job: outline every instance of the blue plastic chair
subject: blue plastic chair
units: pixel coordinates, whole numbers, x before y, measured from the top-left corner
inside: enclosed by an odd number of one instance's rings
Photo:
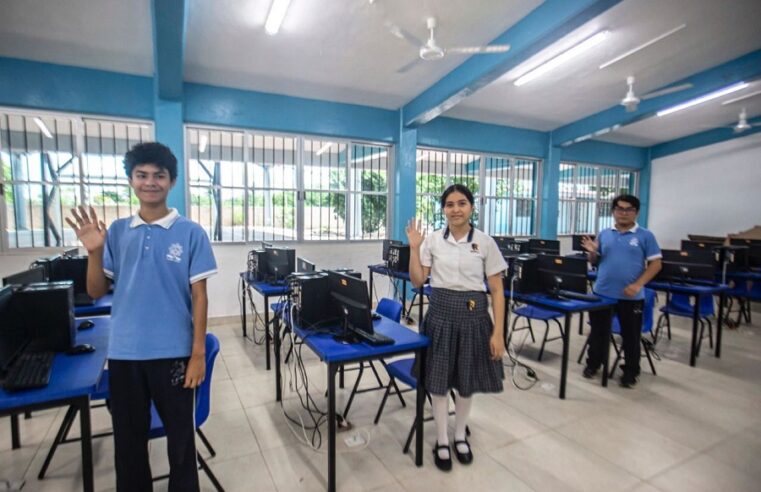
[[[656,343],[659,337],[662,327],[666,325],[668,339],[671,340],[671,316],[677,316],[692,319],[693,315],[693,305],[690,301],[691,297],[683,294],[673,294],[670,301],[667,305],[660,308],[661,314],[658,319],[654,336]],[[708,327],[709,346],[713,348],[713,336],[712,323],[709,317],[715,315],[713,297],[709,295],[699,297],[699,313],[700,335],[698,343],[698,354],[699,352],[701,343],[704,336],[706,324]]]
[[[739,307],[737,319],[733,323],[737,327],[744,318],[749,325],[751,322],[751,301],[761,302],[761,282],[757,281],[750,282],[750,287],[748,281],[742,280],[736,280],[733,288],[725,294],[729,302],[727,308],[727,313],[726,317],[729,321],[729,316],[732,309],[735,298],[738,302]]]
[[[544,309],[528,305],[512,310],[515,315],[507,340],[508,346],[513,334],[517,331],[528,329],[533,342],[536,341],[533,331],[531,320],[539,320],[544,321],[546,328],[542,343],[537,360],[541,362],[545,348],[546,342],[562,339],[563,335],[563,328],[559,320],[565,315],[560,312]],[[559,336],[548,338],[550,326],[548,321],[554,321],[557,325],[560,332]],[[521,317],[527,319],[528,325],[517,328],[515,326]]]
[[[202,432],[201,427],[207,419],[210,413],[211,388],[212,374],[215,361],[220,349],[219,339],[212,333],[206,333],[206,374],[203,383],[196,389],[195,400],[195,416],[196,432],[209,451],[212,457],[216,455],[208,440]],[[149,433],[149,439],[161,438],[166,436],[166,431],[155,407],[152,402],[151,407],[151,425]],[[200,467],[206,474],[216,489],[221,492],[223,488],[199,452],[197,451],[197,457]],[[154,481],[168,478],[169,474],[153,478]]]

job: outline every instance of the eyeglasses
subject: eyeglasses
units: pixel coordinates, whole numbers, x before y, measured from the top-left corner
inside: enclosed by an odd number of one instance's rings
[[[637,209],[632,207],[628,207],[624,208],[615,206],[617,207],[614,207],[614,211],[627,214],[629,213],[633,213],[637,212]]]

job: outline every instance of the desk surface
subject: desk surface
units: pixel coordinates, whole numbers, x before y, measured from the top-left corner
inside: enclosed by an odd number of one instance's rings
[[[389,269],[385,264],[378,264],[374,265],[369,265],[368,267],[371,272],[388,276],[394,278],[410,281],[410,276],[409,272],[401,272]]]
[[[570,313],[602,309],[616,304],[616,300],[608,298],[601,297],[599,301],[591,302],[576,300],[557,299],[547,294],[540,293],[528,294],[513,293],[513,299],[531,304],[537,305],[544,308],[565,313]],[[511,292],[506,290],[504,295],[509,298]]]
[[[108,315],[111,313],[113,294],[109,293],[96,300],[92,305],[80,306],[74,306],[75,317],[99,315]]]
[[[286,294],[290,291],[287,285],[274,285],[267,282],[260,281],[256,281],[250,278],[247,272],[241,272],[240,275],[248,285],[258,292],[262,295],[273,296],[277,296]]]
[[[90,394],[96,389],[104,369],[107,353],[110,332],[109,328],[110,316],[104,316],[91,318],[95,325],[92,329],[77,331],[76,344],[89,343],[97,349],[93,352],[79,355],[67,355],[63,353],[57,353],[54,358],[50,381],[46,387],[9,393],[0,387],[0,410],[3,410]]]
[[[374,329],[378,332],[394,339],[394,344],[375,346],[364,343],[347,344],[334,340],[332,334],[306,330],[294,325],[294,332],[325,362],[340,362],[358,360],[366,358],[378,357],[389,354],[412,351],[429,345],[428,336],[422,335],[387,318],[381,316],[381,320],[373,320]]]
[[[711,285],[700,285],[684,284],[656,281],[652,281],[645,286],[649,288],[660,291],[666,291],[679,294],[696,295],[716,295],[729,290],[729,286],[725,284]]]
[[[730,279],[758,280],[761,280],[761,272],[757,271],[748,271],[744,272],[727,272],[726,276]]]

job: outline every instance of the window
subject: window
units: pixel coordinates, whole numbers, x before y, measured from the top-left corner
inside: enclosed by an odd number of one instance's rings
[[[389,146],[349,141],[327,140],[296,136],[266,134],[243,130],[229,130],[187,127],[190,216],[206,229],[214,242],[314,240],[381,239],[386,237],[389,153]]]
[[[123,169],[122,160],[125,153],[134,144],[152,139],[153,131],[150,122],[119,121],[61,114],[37,114],[0,109],[0,182],[3,186],[3,199],[0,203],[0,221],[3,233],[0,243],[3,250],[23,248],[72,246],[78,244],[74,233],[63,220],[72,208],[84,203],[93,206],[100,218],[109,224],[116,219],[131,216],[137,204]]]
[[[476,205],[472,218],[477,227],[492,235],[526,236],[534,234],[536,220],[539,167],[540,161],[536,160],[496,155],[486,155],[431,149],[418,148],[417,152],[416,199],[417,213],[426,229],[430,230],[444,227],[445,219],[438,200],[442,192],[452,183],[466,184],[473,193]]]
[[[576,163],[560,163],[558,227],[558,235],[583,234],[595,234],[601,229],[613,226],[612,217],[610,213],[610,202],[616,195],[624,193],[635,193],[638,173],[630,170]]]

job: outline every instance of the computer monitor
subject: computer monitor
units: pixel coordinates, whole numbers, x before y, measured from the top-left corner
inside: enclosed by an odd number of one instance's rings
[[[681,251],[689,251],[704,250],[713,251],[716,247],[721,245],[721,243],[710,242],[693,240],[681,240]]]
[[[560,255],[560,242],[557,240],[533,239],[529,239],[528,244],[528,252],[534,254]]]
[[[296,272],[303,273],[315,272],[317,266],[313,263],[303,258],[299,257],[296,264]]]
[[[709,250],[682,251],[665,249],[667,250],[662,250],[662,268],[656,278],[662,281],[681,283],[714,284],[716,279],[717,268],[718,264],[714,252]]]
[[[288,275],[294,273],[295,269],[295,249],[289,248],[282,248],[268,247],[264,249],[267,266],[267,280],[271,282],[283,282]]]
[[[696,241],[708,243],[724,244],[725,240],[724,237],[704,235],[688,234],[688,239],[692,241]]]
[[[525,240],[517,240],[513,238],[500,238],[500,242],[495,240],[498,238],[494,238],[501,253],[505,257],[510,257],[522,254],[528,253],[529,249],[529,242]]]
[[[56,262],[49,280],[52,281],[58,281],[71,280],[74,284],[74,302],[76,306],[83,306],[92,304],[95,301],[87,294],[87,265],[88,261],[87,256],[73,256],[69,257],[65,256]]]
[[[13,295],[13,289],[11,284],[0,289],[0,320],[3,320],[0,324],[0,373],[5,373],[16,358],[29,342],[29,335],[14,322],[14,317],[11,311],[11,298]]]
[[[511,243],[515,241],[515,237],[505,236],[492,236],[492,237],[499,248],[502,249],[502,245],[505,244]]]
[[[400,246],[403,245],[403,242],[395,240],[385,239],[383,242],[382,259],[385,263],[389,261],[389,252],[392,245],[396,245]]]
[[[51,279],[57,263],[61,260],[62,256],[60,254],[56,254],[48,256],[37,258],[32,265],[42,267],[44,270],[45,279],[47,280]]]
[[[584,252],[586,251],[583,246],[583,238],[587,237],[591,240],[594,241],[597,235],[591,234],[585,235],[572,235],[572,251],[579,252]]]
[[[3,278],[3,286],[12,285],[23,285],[41,282],[46,282],[47,280],[45,276],[45,269],[41,267],[33,267],[32,268],[7,276]]]
[[[747,257],[748,265],[752,268],[761,268],[761,240],[756,239],[730,238],[730,244],[740,246],[748,246]]]
[[[587,293],[587,262],[584,258],[563,257],[555,255],[541,254],[537,256],[538,264],[539,281],[541,290],[553,295],[557,295],[559,290],[571,291],[581,293]]]
[[[271,243],[269,243],[262,241],[261,244],[261,249],[269,248],[273,248],[275,246]]]
[[[75,248],[71,248],[66,250],[64,250],[63,255],[65,257],[74,257],[79,256],[79,249],[80,248],[76,247]]]
[[[371,315],[371,306],[366,281],[347,275],[333,271],[328,272],[330,283],[331,295],[338,304],[340,312],[343,318],[344,332],[336,338],[343,340],[354,341],[350,331],[357,331],[372,335],[374,332]]]

